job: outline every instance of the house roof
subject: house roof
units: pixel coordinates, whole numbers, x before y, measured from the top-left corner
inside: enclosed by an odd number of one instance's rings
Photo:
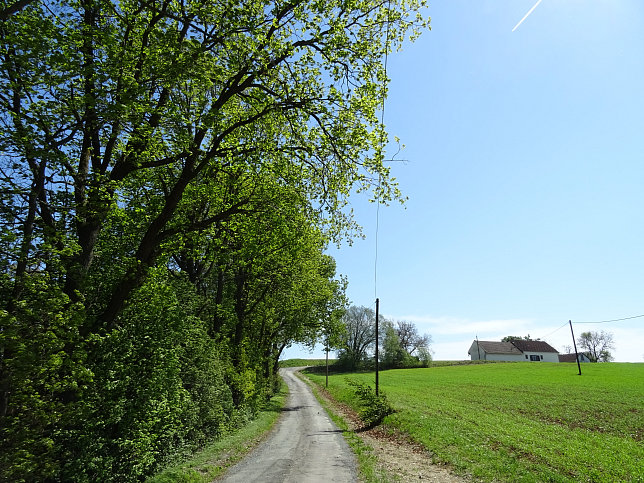
[[[576,362],[577,360],[575,352],[570,354],[559,354],[559,362]],[[586,354],[584,353],[579,353],[579,358],[580,362],[583,362],[589,360]]]
[[[512,340],[511,342],[516,348],[522,352],[547,352],[558,353],[558,351],[544,341],[534,340],[518,340]]]
[[[575,362],[577,361],[576,354],[572,353],[573,354],[559,354],[559,362]]]
[[[489,354],[504,354],[521,355],[522,353],[519,349],[509,342],[482,341],[478,341],[479,348]]]
[[[469,354],[472,350],[476,350],[476,343],[481,350],[488,354],[521,355],[525,352],[545,352],[558,353],[558,351],[544,341],[526,340],[515,340],[508,342],[486,341],[474,341],[470,349]]]

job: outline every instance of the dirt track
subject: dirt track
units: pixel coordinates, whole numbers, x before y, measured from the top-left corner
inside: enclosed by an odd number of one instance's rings
[[[289,388],[290,392],[283,416],[267,439],[240,463],[230,468],[220,481],[249,483],[254,482],[270,483],[285,482],[350,482],[357,481],[357,475],[355,459],[341,432],[333,423],[313,395],[309,387],[295,375],[296,368],[281,369],[281,374]]]

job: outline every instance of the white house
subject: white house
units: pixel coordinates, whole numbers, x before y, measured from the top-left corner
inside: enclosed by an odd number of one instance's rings
[[[559,354],[557,350],[544,341],[526,340],[515,340],[507,342],[483,341],[474,340],[468,352],[472,360],[507,361],[528,361],[559,362]]]

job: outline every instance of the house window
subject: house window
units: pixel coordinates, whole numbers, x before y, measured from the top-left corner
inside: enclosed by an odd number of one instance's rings
[[[530,355],[530,361],[540,361],[542,357],[541,357],[538,355]]]

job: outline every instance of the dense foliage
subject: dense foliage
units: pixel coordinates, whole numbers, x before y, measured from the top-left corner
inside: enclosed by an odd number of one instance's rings
[[[366,1],[321,2],[166,0],[23,0],[4,4],[0,13],[0,463],[6,480],[125,481],[143,478],[183,447],[198,444],[242,423],[274,389],[278,357],[293,342],[313,343],[321,333],[333,334],[344,305],[344,280],[336,278],[334,261],[324,253],[326,245],[354,235],[356,228],[344,205],[353,191],[371,190],[382,202],[400,198],[382,161],[386,135],[376,113],[387,90],[382,56],[427,24],[417,13],[423,1],[386,2]]]
[[[387,399],[386,395],[380,391],[377,395],[374,388],[367,384],[360,382],[348,380],[347,383],[354,388],[355,393],[360,402],[359,414],[360,418],[367,428],[372,428],[378,425],[389,415],[396,412]]]

